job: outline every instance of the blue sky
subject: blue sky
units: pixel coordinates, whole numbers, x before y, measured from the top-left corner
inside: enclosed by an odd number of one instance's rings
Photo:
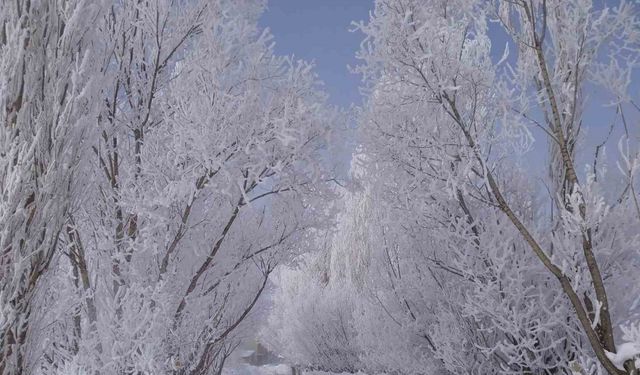
[[[347,109],[351,104],[362,105],[362,98],[359,92],[360,76],[349,71],[347,65],[355,66],[358,62],[355,55],[364,36],[359,32],[350,32],[352,21],[368,20],[369,14],[373,7],[373,0],[268,0],[267,8],[260,20],[260,26],[269,28],[274,36],[276,53],[280,55],[293,55],[297,58],[315,62],[315,70],[320,80],[324,82],[324,89],[329,95],[329,102]],[[586,155],[578,155],[579,164],[591,162],[594,147],[605,139],[614,113],[613,108],[602,106],[602,96],[596,91],[587,94],[593,99],[601,99],[590,102],[585,111]],[[536,140],[533,150],[526,154],[527,164],[543,167],[546,156],[546,137],[536,129],[530,129],[535,133]],[[494,24],[489,31],[494,43],[492,53],[496,61],[501,57],[508,39]],[[618,124],[608,144],[610,162],[615,163],[617,140],[621,137],[622,127]],[[640,116],[638,111],[627,109],[627,117],[636,123]],[[638,74],[634,75],[633,95],[638,98]],[[513,63],[515,59],[515,48],[511,45],[511,52],[509,62]],[[342,155],[343,160],[349,160],[350,156]],[[540,174],[547,173],[541,168]]]
[[[358,32],[349,32],[351,21],[368,20],[369,12],[373,6],[373,0],[269,0],[267,8],[260,21],[261,27],[268,27],[274,36],[276,53],[282,55],[293,55],[297,58],[315,62],[316,66],[315,70],[325,85],[324,89],[329,93],[329,103],[348,108],[350,104],[362,104],[358,88],[360,80],[359,76],[349,72],[347,65],[357,65],[355,54],[364,36]]]

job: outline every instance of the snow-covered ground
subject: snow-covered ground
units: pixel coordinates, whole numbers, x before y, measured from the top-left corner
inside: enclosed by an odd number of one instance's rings
[[[292,370],[290,366],[282,364],[276,365],[266,365],[257,367],[245,364],[239,364],[232,367],[223,369],[223,375],[292,375]],[[304,375],[354,375],[345,373],[340,374],[313,371],[309,372],[303,372]],[[358,374],[361,375],[367,375],[365,374]]]
[[[268,362],[259,366],[251,365],[249,359],[256,354],[257,341],[248,341],[238,350],[231,355],[227,362],[225,367],[222,372],[223,375],[293,375],[293,370],[290,365],[283,363],[281,358],[275,355],[269,356],[264,356],[267,353],[263,353],[264,358],[273,362]],[[318,371],[303,371],[302,375],[368,375],[363,373],[355,374],[342,373],[340,374]]]
[[[266,365],[258,367],[246,364],[241,364],[228,368],[223,369],[223,375],[292,375],[292,370],[290,366],[282,364],[276,365]]]

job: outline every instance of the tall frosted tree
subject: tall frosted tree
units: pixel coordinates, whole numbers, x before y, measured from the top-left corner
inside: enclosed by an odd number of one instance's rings
[[[359,56],[365,62],[360,68],[371,92],[361,119],[367,154],[376,164],[375,176],[383,176],[382,202],[399,214],[401,235],[414,240],[398,251],[412,263],[419,258],[422,266],[410,271],[416,278],[408,282],[407,294],[420,282],[439,292],[439,302],[427,309],[419,295],[407,300],[406,312],[413,320],[417,309],[428,331],[424,344],[448,371],[469,373],[520,372],[528,373],[563,372],[620,374],[633,372],[637,344],[630,328],[616,338],[617,327],[636,322],[633,300],[637,297],[637,215],[633,160],[638,156],[625,147],[620,156],[625,186],[615,186],[607,181],[601,153],[586,161],[585,143],[579,131],[600,125],[584,114],[588,105],[607,105],[609,97],[622,114],[633,98],[626,93],[638,58],[638,5],[625,2],[613,5],[579,1],[399,1],[378,1],[370,23],[358,27],[367,35]],[[540,189],[535,184],[536,175],[515,156],[531,148],[534,136],[549,143],[548,176]],[[510,39],[502,58],[491,51],[493,42],[502,35]],[[596,88],[600,95],[589,98],[585,91]],[[608,188],[621,190],[613,197],[607,193]],[[553,208],[541,204],[546,194]],[[579,163],[592,164],[583,173]]]
[[[331,222],[327,201],[332,195],[323,161],[327,135],[338,114],[326,105],[311,65],[273,54],[271,36],[256,26],[264,5],[261,1],[219,1],[184,2],[164,1],[112,2],[14,2],[2,4],[2,100],[4,113],[1,134],[2,240],[1,336],[0,364],[7,373],[139,373],[218,374],[242,336],[243,324],[260,297],[275,266],[297,255],[311,230]]]
[[[364,63],[357,69],[363,76],[368,99],[358,116],[363,168],[355,179],[366,188],[339,215],[339,228],[329,246],[332,259],[367,259],[357,281],[329,272],[325,282],[312,266],[288,273],[278,295],[295,302],[275,310],[272,323],[277,328],[290,321],[293,327],[281,329],[283,346],[294,359],[326,369],[345,361],[369,373],[436,374],[637,374],[640,350],[638,331],[638,231],[640,217],[637,203],[637,128],[627,119],[638,116],[632,91],[640,44],[638,4],[582,1],[521,0],[511,1],[451,1],[377,0],[369,22],[355,25],[366,36],[358,56]],[[337,300],[348,294],[352,308],[312,309],[312,300]],[[301,350],[305,348],[335,348],[344,331],[357,338],[339,350]],[[593,148],[589,147],[599,127],[607,128]],[[357,244],[347,241],[358,233],[367,233]],[[613,116],[611,131],[599,119]],[[587,115],[590,106],[607,115]],[[345,330],[333,329],[335,321],[344,323]],[[618,152],[606,158],[607,145]],[[294,292],[302,285],[311,295]],[[617,168],[607,168],[614,159]]]
[[[45,2],[13,1],[0,3],[0,168],[0,374],[19,374],[25,372],[34,359],[34,352],[29,349],[31,345],[38,345],[37,300],[43,297],[44,277],[55,265],[63,245],[60,240],[68,213],[75,198],[79,166],[86,149],[86,142],[93,133],[89,124],[94,121],[97,79],[93,75],[97,57],[90,45],[95,35],[92,24],[98,17],[99,2],[93,5],[83,1]]]

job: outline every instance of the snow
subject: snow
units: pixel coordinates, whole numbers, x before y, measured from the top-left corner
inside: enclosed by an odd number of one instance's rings
[[[289,366],[284,364],[274,365],[266,365],[257,367],[246,364],[240,364],[230,368],[225,368],[223,371],[223,375],[292,375],[292,368]],[[303,375],[354,375],[354,374],[343,373],[339,374],[317,371],[312,371],[308,372],[304,371]],[[362,373],[356,375],[365,375],[367,374]]]
[[[624,362],[637,356],[640,355],[640,343],[634,342],[628,342],[617,346],[617,353],[606,352],[607,356],[615,366],[619,369],[624,370]],[[636,358],[636,365],[640,361]]]
[[[292,370],[290,366],[282,364],[276,365],[253,366],[246,364],[242,364],[232,368],[225,368],[223,371],[223,375],[292,375]]]

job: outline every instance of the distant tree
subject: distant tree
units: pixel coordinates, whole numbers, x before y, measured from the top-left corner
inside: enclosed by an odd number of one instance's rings
[[[367,368],[367,364],[362,362],[355,322],[355,314],[359,311],[358,304],[362,303],[361,295],[367,273],[368,263],[367,247],[368,239],[369,202],[361,198],[361,194],[341,189],[342,196],[337,203],[342,209],[337,218],[337,227],[315,233],[315,240],[308,244],[309,252],[293,264],[280,269],[274,279],[275,291],[272,297],[268,323],[260,334],[266,344],[279,353],[292,365],[309,370],[313,369],[338,373],[345,372],[353,373]]]

